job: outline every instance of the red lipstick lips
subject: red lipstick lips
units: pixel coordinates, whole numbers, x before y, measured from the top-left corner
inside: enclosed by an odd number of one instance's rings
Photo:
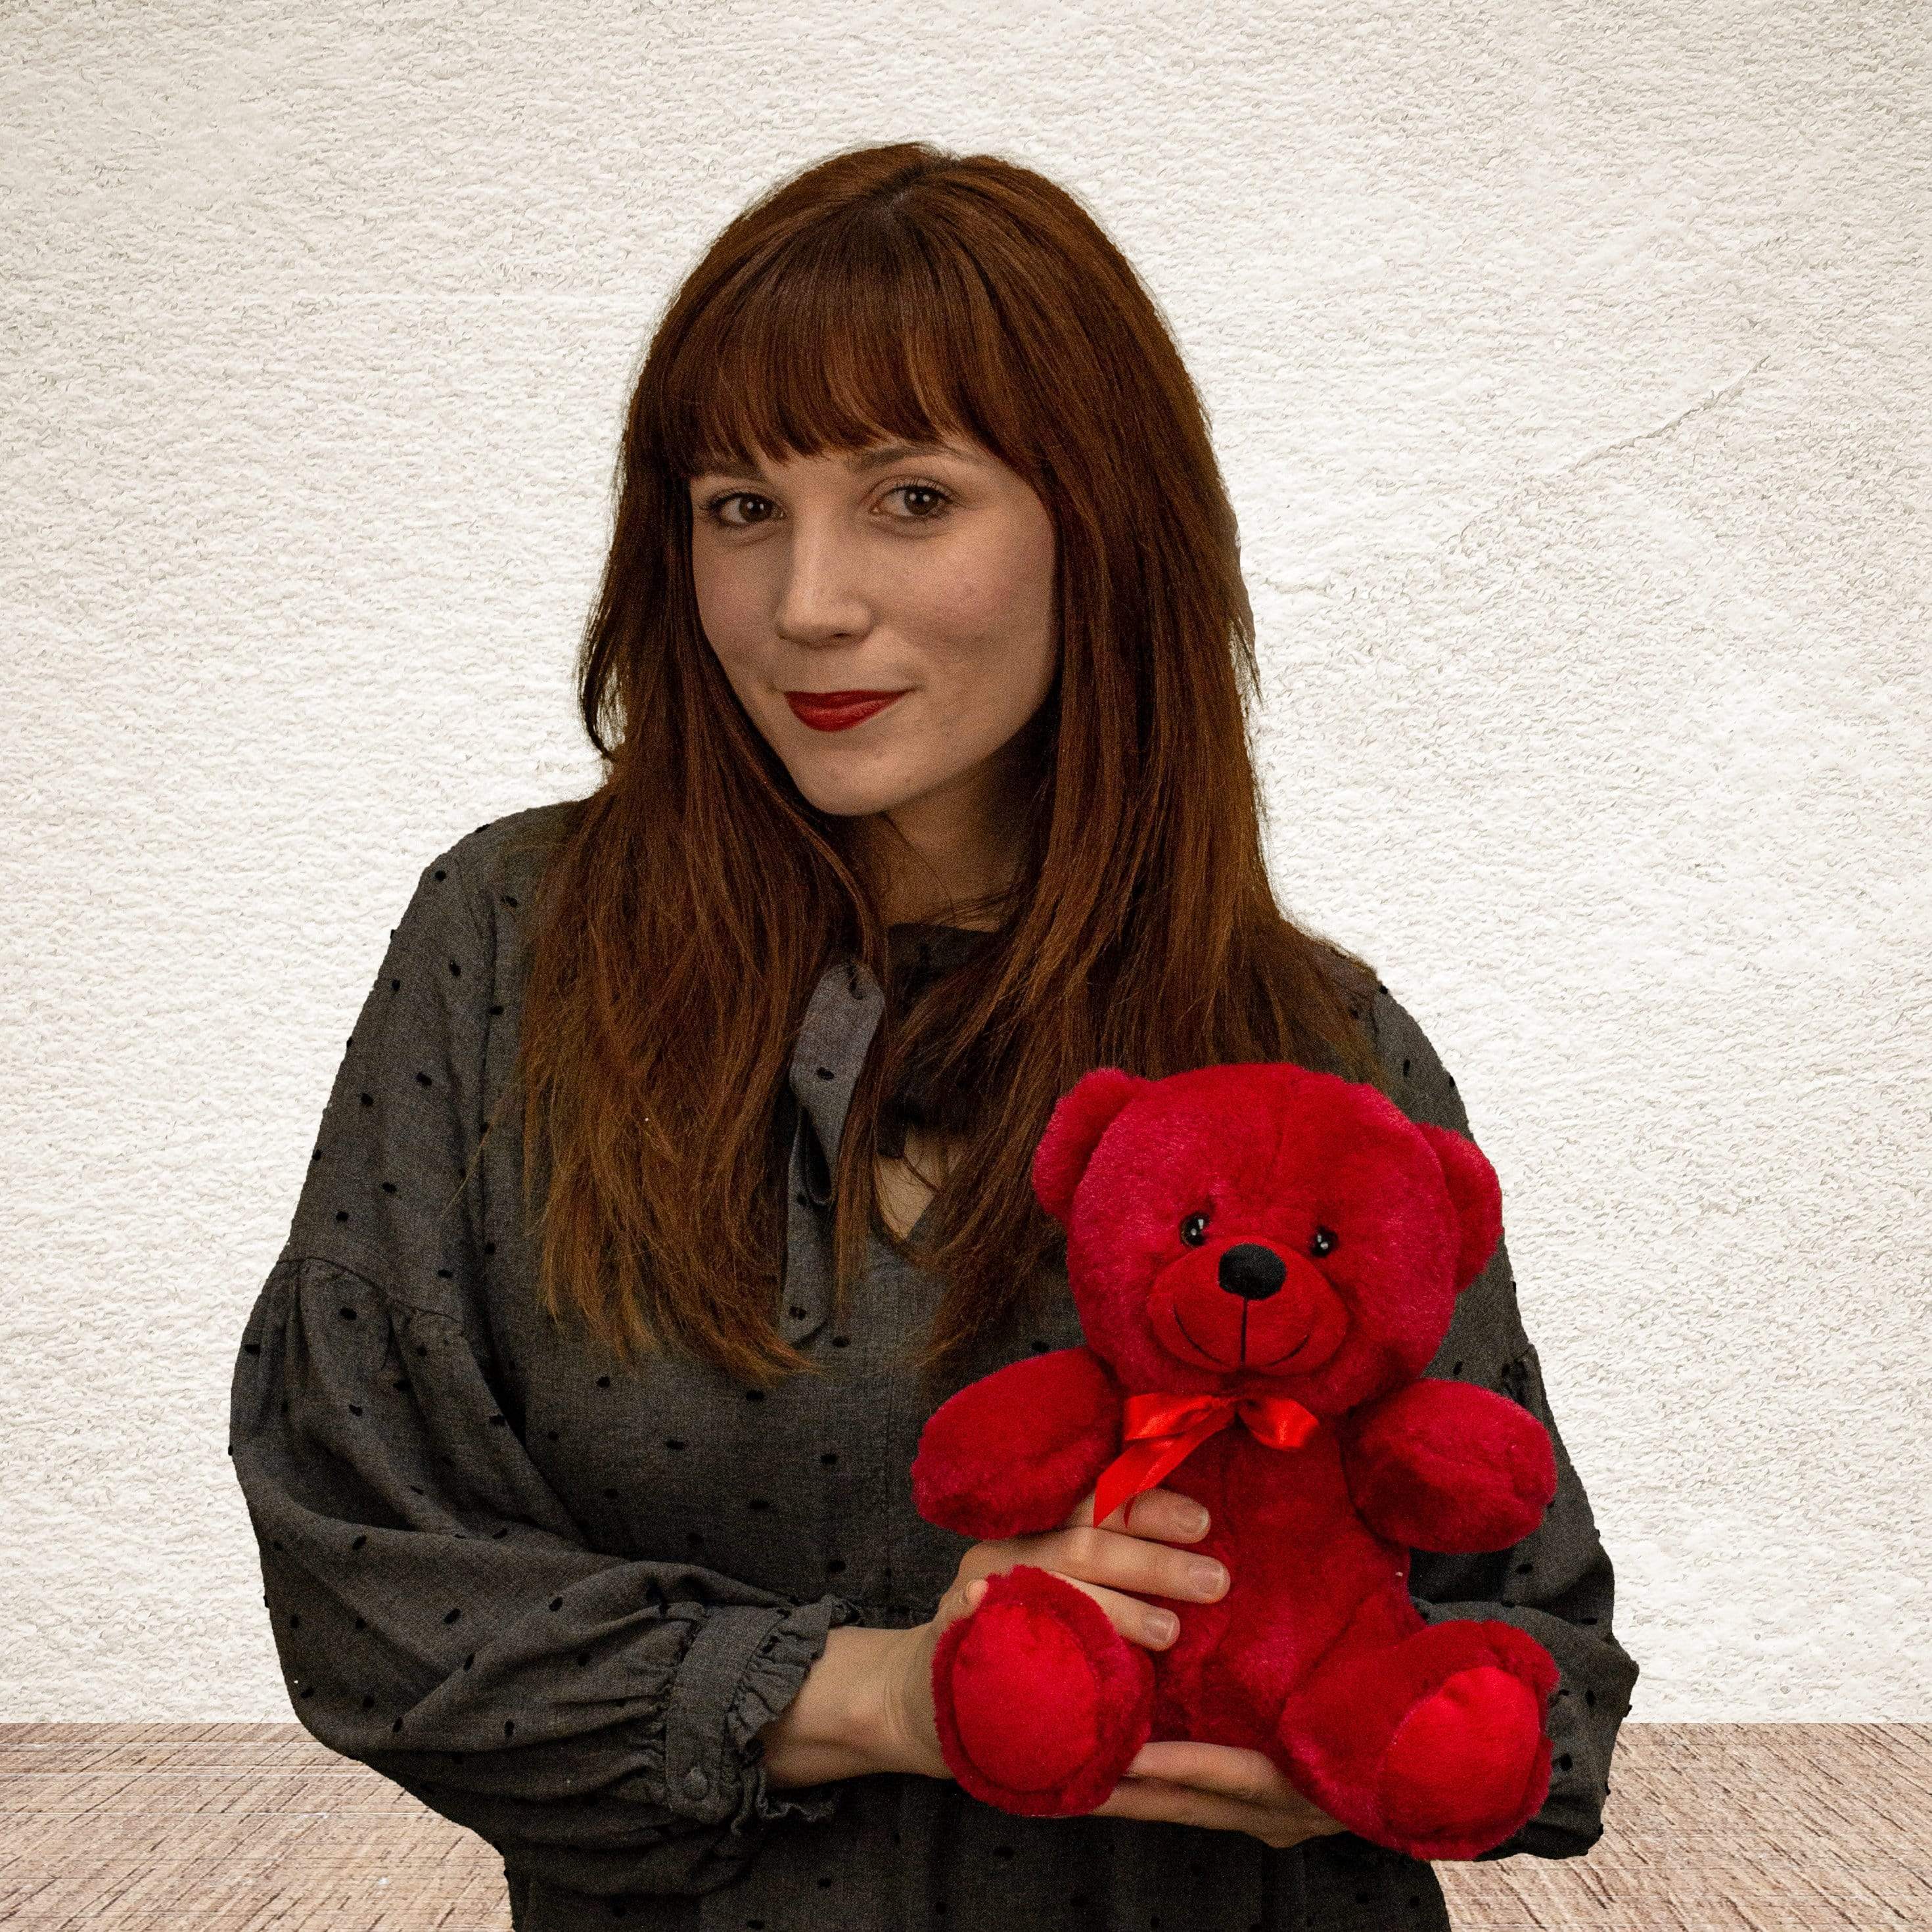
[[[796,690],[785,694],[794,715],[813,729],[830,731],[850,728],[885,709],[905,691],[848,691],[822,693]]]

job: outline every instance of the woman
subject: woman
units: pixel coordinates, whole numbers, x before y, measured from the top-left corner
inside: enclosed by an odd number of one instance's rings
[[[1282,917],[1269,886],[1241,694],[1255,671],[1235,529],[1198,399],[1151,300],[1078,203],[1028,170],[910,144],[842,154],[782,184],[727,227],[662,318],[630,404],[610,560],[580,668],[584,722],[608,769],[596,793],[480,826],[424,867],[347,1046],[289,1237],[249,1318],[233,1386],[232,1444],[294,1709],[307,1727],[501,1851],[517,1927],[902,1928],[1446,1926],[1433,1869],[1344,1832],[1254,1752],[1155,1742],[1096,1812],[1064,1820],[1015,1818],[965,1796],[939,1756],[928,1676],[934,1641],[994,1572],[1024,1559],[1072,1578],[1132,1641],[1160,1646],[1151,1611],[1229,1585],[1192,1579],[1184,1498],[1160,1488],[1095,1526],[1090,1495],[1058,1529],[971,1545],[917,1516],[908,1478],[922,1423],[946,1394],[1023,1354],[1080,1343],[1054,1226],[1031,1196],[1029,1160],[1055,1099],[1096,1064],[1160,1075],[1223,1060],[1292,1059],[1376,1083],[1415,1118],[1468,1130],[1452,1078],[1372,969]],[[1562,1669],[1549,1801],[1495,1856],[1573,1856],[1596,1839],[1610,1754],[1637,1670],[1611,1634],[1612,1570],[1558,1438],[1559,1493],[1538,1531],[1511,1551],[1413,1560],[1411,1588],[1431,1616],[1508,1618],[1542,1640]],[[1458,1305],[1435,1372],[1502,1388],[1554,1429],[1504,1248]]]

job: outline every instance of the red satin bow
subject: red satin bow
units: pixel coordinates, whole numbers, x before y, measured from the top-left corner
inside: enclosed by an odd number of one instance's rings
[[[1130,1444],[1104,1470],[1096,1486],[1093,1522],[1101,1525],[1124,1501],[1154,1485],[1210,1436],[1228,1425],[1237,1414],[1252,1434],[1270,1447],[1285,1450],[1300,1447],[1320,1426],[1319,1418],[1300,1403],[1284,1395],[1153,1393],[1126,1396],[1122,1434]]]

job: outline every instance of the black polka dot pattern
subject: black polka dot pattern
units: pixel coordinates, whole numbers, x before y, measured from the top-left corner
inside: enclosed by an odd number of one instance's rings
[[[788,1707],[838,1625],[908,1629],[931,1616],[967,1540],[928,1526],[911,1506],[909,1470],[931,1403],[900,1358],[938,1288],[879,1240],[848,1306],[831,1296],[829,1184],[850,1094],[883,1010],[879,989],[855,962],[834,962],[812,994],[782,1095],[786,1238],[780,1328],[826,1372],[754,1390],[672,1356],[622,1370],[543,1316],[518,1196],[520,1152],[512,1111],[483,1134],[514,1057],[524,934],[542,857],[570,807],[544,806],[478,829],[423,870],[356,1019],[302,1179],[289,1237],[256,1298],[236,1360],[227,1439],[260,1552],[266,1612],[293,1712],[316,1738],[376,1769],[502,1852],[517,1927],[706,1927],[976,1928],[1448,1928],[1432,1869],[1340,1834],[1278,1852],[1244,1834],[1114,1818],[1027,1820],[968,1799],[951,1781],[890,1773],[794,1788],[771,1784],[760,1733]],[[1414,1557],[1410,1584],[1434,1618],[1502,1616],[1532,1630],[1563,1666],[1552,1800],[1513,1848],[1559,1856],[1592,1841],[1634,1671],[1610,1633],[1610,1578],[1581,1490],[1561,1452],[1564,1484],[1544,1527],[1515,1550],[1480,1558]],[[1548,1417],[1540,1374],[1501,1258],[1467,1295],[1438,1364]],[[1025,1355],[1078,1346],[1080,1328],[1063,1282],[1024,1327],[987,1337],[956,1386]],[[1412,1111],[1460,1106],[1412,1022],[1378,997],[1378,1028],[1397,1037]],[[926,926],[893,932],[926,979],[956,964],[984,936]]]

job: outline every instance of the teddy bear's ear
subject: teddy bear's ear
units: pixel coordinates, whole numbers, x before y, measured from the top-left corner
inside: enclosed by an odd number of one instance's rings
[[[1102,1133],[1128,1102],[1152,1082],[1118,1068],[1102,1067],[1085,1073],[1057,1102],[1034,1155],[1031,1177],[1034,1191],[1042,1207],[1064,1226],[1070,1210],[1072,1194]]]
[[[1454,1286],[1459,1294],[1474,1280],[1492,1255],[1502,1232],[1499,1183],[1492,1165],[1472,1139],[1455,1131],[1426,1123],[1414,1123],[1438,1156],[1457,1220],[1460,1237]]]

